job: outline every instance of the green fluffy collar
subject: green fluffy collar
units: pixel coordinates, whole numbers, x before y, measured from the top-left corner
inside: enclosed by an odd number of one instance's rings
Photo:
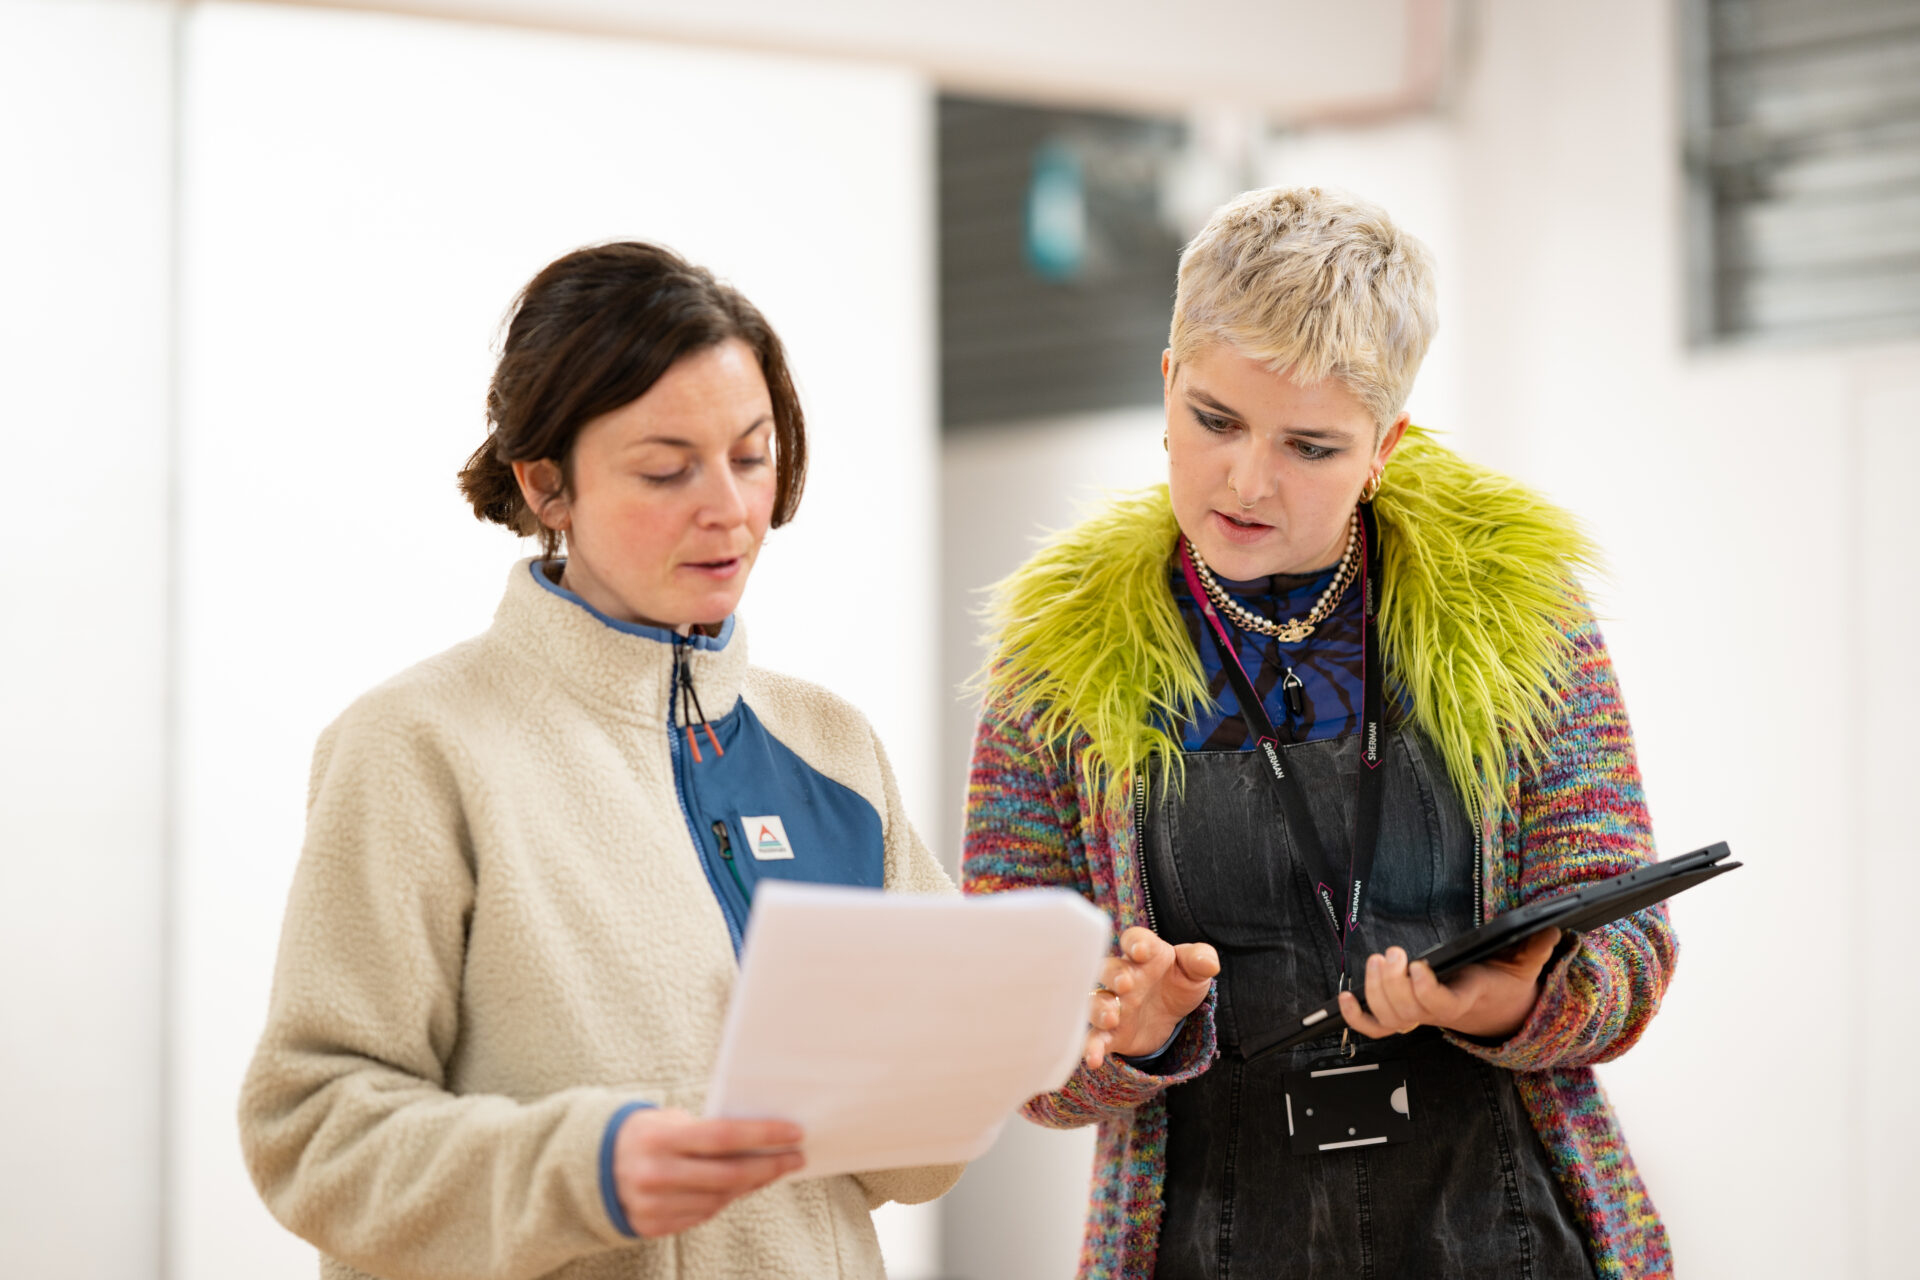
[[[1571,659],[1566,635],[1580,605],[1575,575],[1596,565],[1593,547],[1569,515],[1507,477],[1469,463],[1418,428],[1408,429],[1374,505],[1383,543],[1382,639],[1391,694],[1412,707],[1412,719],[1438,747],[1459,794],[1497,809],[1508,749],[1532,759]],[[993,588],[988,606],[990,657],[978,685],[1012,717],[1034,713],[1041,737],[1060,743],[1084,733],[1086,777],[1098,789],[1156,756],[1179,770],[1180,740],[1170,730],[1209,700],[1203,672],[1169,588],[1170,557],[1179,533],[1165,486],[1118,498],[1087,520],[1047,540],[1022,568]]]

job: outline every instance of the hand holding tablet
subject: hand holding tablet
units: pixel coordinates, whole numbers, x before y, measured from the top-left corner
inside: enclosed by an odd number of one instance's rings
[[[1549,929],[1576,932],[1588,931],[1637,912],[1743,865],[1729,859],[1730,848],[1723,841],[1672,859],[1657,862],[1544,899],[1504,914],[1412,958],[1411,963],[1424,962],[1434,978],[1442,980],[1474,964],[1492,961]],[[1295,1030],[1250,1057],[1285,1050],[1319,1038],[1348,1025],[1338,996],[1300,1015]]]

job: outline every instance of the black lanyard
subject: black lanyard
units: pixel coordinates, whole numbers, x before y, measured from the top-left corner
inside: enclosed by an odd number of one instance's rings
[[[1363,617],[1363,733],[1352,846],[1347,868],[1343,914],[1324,878],[1316,881],[1316,893],[1335,936],[1343,976],[1347,971],[1347,943],[1359,923],[1364,890],[1376,853],[1384,795],[1383,680],[1377,616],[1380,573],[1380,547],[1376,522],[1370,504],[1361,504],[1361,585]],[[1188,540],[1181,539],[1180,562],[1190,593],[1206,619],[1243,717],[1269,767],[1285,827],[1317,875],[1329,875],[1335,864],[1318,835],[1298,779],[1284,766],[1278,734],[1239,658],[1227,627],[1199,581]]]

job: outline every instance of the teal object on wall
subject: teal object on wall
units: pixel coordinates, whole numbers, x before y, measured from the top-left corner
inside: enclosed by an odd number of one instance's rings
[[[1086,264],[1088,243],[1087,205],[1084,169],[1080,156],[1073,148],[1058,142],[1046,142],[1035,150],[1025,212],[1025,258],[1030,267],[1045,280],[1064,282],[1080,276]]]

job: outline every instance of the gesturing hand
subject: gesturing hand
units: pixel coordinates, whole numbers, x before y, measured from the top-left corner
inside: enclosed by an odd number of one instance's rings
[[[804,1135],[798,1126],[784,1121],[754,1121],[696,1118],[676,1109],[645,1109],[633,1112],[622,1123],[615,1141],[614,1178],[620,1202],[631,1227],[642,1237],[670,1236],[706,1221],[735,1199],[803,1166],[804,1158],[797,1149]]]
[[[1509,1038],[1524,1025],[1538,997],[1540,973],[1557,944],[1559,929],[1547,928],[1529,936],[1518,945],[1484,962],[1468,965],[1443,983],[1424,962],[1409,963],[1405,950],[1395,946],[1368,959],[1364,984],[1367,1008],[1364,1012],[1351,990],[1339,994],[1342,1016],[1353,1030],[1372,1039],[1402,1033],[1421,1025],[1431,1025],[1478,1037]]]
[[[1177,1023],[1204,1000],[1212,979],[1221,969],[1215,949],[1206,943],[1169,944],[1148,929],[1136,926],[1121,935],[1121,954],[1105,961],[1101,970],[1100,988],[1093,994],[1084,1059],[1089,1069],[1098,1069],[1109,1053],[1135,1054],[1152,1052],[1168,1039]]]

